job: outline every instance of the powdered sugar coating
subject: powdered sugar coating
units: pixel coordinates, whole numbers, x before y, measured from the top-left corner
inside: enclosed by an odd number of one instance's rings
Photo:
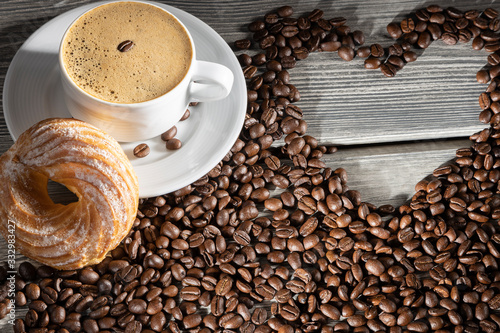
[[[128,233],[135,219],[138,203],[138,180],[128,159],[117,142],[112,137],[100,130],[84,122],[72,119],[49,119],[38,123],[22,134],[13,146],[0,157],[0,232],[6,237],[8,220],[16,223],[16,246],[22,254],[58,269],[73,269],[100,262],[110,250],[114,249]],[[54,204],[47,193],[47,183],[49,179],[62,184],[77,195],[79,200],[68,205]]]

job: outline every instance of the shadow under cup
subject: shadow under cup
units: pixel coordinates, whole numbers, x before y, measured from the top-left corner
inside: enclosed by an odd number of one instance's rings
[[[130,2],[113,2],[94,7],[76,19],[65,32],[59,51],[59,61],[66,104],[73,117],[87,122],[107,132],[118,141],[125,142],[143,141],[158,136],[175,125],[182,117],[190,102],[208,102],[225,98],[230,92],[233,84],[234,76],[230,69],[220,64],[196,60],[195,46],[192,38],[185,26],[174,16],[159,6],[144,2],[134,1]],[[161,85],[169,79],[160,75],[169,75],[169,71],[158,70],[173,57],[168,55],[170,42],[160,23],[155,22],[156,17],[176,23],[175,33],[186,36],[184,44],[190,55],[183,65],[186,69],[175,83],[170,82],[173,87],[165,92],[146,100],[118,102],[111,101],[80,86],[88,82],[96,82],[103,89],[108,89],[113,92],[124,86],[124,82],[128,82],[126,88],[133,84],[136,89],[145,89],[159,76],[156,86]],[[74,36],[80,36],[79,44],[83,39],[87,44],[91,44],[81,36],[88,36],[91,31],[99,45],[78,45]],[[135,45],[124,53],[119,50],[118,45],[125,40],[131,41]],[[139,15],[143,15],[142,22],[153,23],[156,29],[145,29],[136,22],[141,20]],[[87,73],[88,81],[78,82],[77,71]],[[124,75],[130,75],[138,82],[120,81]],[[84,47],[82,56],[75,55],[79,52],[67,52],[81,49],[77,47]],[[113,24],[118,25],[115,37],[110,28]],[[130,22],[123,23],[123,15],[130,15]],[[101,52],[101,58],[97,61],[95,52]],[[128,71],[131,67],[134,71],[138,68],[143,69],[136,72]],[[165,49],[159,53],[156,45]],[[98,36],[105,33],[103,40]],[[148,52],[155,48],[155,54]],[[77,34],[86,29],[85,34]],[[151,60],[155,55],[160,57]],[[174,55],[177,50],[171,50]]]

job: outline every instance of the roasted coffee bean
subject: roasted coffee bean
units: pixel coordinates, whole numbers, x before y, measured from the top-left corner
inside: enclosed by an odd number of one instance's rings
[[[397,39],[401,37],[403,33],[403,32],[401,29],[400,25],[399,25],[395,23],[391,23],[387,25],[387,31],[389,34],[393,39]]]
[[[202,320],[202,318],[200,314],[190,314],[192,315],[188,315],[183,318],[182,321],[183,324],[186,329],[191,329],[196,327],[201,324]]]
[[[26,281],[33,281],[36,277],[37,270],[36,269],[31,263],[27,262],[22,262],[19,266],[18,271],[19,275]],[[2,281],[6,278],[2,278],[1,281]]]
[[[403,56],[406,62],[411,62],[416,61],[417,57],[416,53],[412,51],[408,51],[403,53]]]
[[[41,292],[40,288],[37,284],[33,283],[29,283],[31,284],[26,285],[25,290],[26,297],[31,300],[35,300],[39,298],[41,294]]]
[[[451,45],[455,45],[458,41],[458,37],[456,34],[448,32],[446,32],[441,35],[441,38],[445,44]]]
[[[134,299],[128,303],[128,309],[131,313],[136,314],[143,314],[146,312],[147,304],[144,300],[140,299]]]
[[[394,55],[390,55],[387,59],[387,62],[391,64],[397,68],[397,69],[401,69],[405,64],[403,59],[400,57]]]
[[[133,47],[135,45],[133,41],[129,40],[126,40],[122,42],[117,46],[117,49],[121,52],[126,52],[130,51]]]
[[[282,17],[288,17],[292,15],[293,13],[293,8],[290,6],[281,6],[283,7],[279,7],[276,12],[277,12],[278,16]]]
[[[148,145],[144,143],[143,143],[136,146],[133,151],[135,157],[141,158],[145,157],[150,154],[150,149]]]
[[[357,55],[362,58],[367,58],[370,54],[370,48],[367,46],[362,46],[357,49]]]
[[[373,57],[369,57],[364,61],[364,65],[366,69],[376,69],[381,67],[382,62],[379,58]]]
[[[412,32],[415,28],[415,24],[412,18],[406,18],[408,19],[403,19],[401,22],[400,27],[403,33],[408,33]]]
[[[41,294],[41,298],[45,301],[46,304],[53,304],[57,301],[58,297],[58,293],[54,289],[50,287],[46,287],[42,292]]]
[[[243,53],[238,56],[238,60],[241,66],[244,67],[251,65],[252,61],[252,58],[247,54]]]
[[[338,50],[338,54],[340,57],[341,58],[346,61],[350,61],[354,59],[355,54],[354,50],[351,47],[347,46],[341,46]]]
[[[380,276],[381,275],[385,272],[385,268],[383,264],[378,260],[374,259],[370,259],[366,262],[365,267],[368,272],[376,276]]]
[[[177,133],[177,128],[178,127],[174,126],[173,127],[166,131],[167,132],[162,133],[161,138],[163,141],[167,141],[173,139]]]
[[[298,308],[291,306],[287,304],[282,307],[280,311],[280,315],[286,320],[290,321],[294,321],[298,319],[300,315],[300,312]]]
[[[68,330],[70,332],[79,332],[81,329],[81,324],[79,320],[73,319],[72,319],[64,321],[61,325],[61,327]]]
[[[242,39],[234,42],[234,46],[238,49],[242,50],[247,49],[249,49],[251,45],[251,41],[248,39]]]
[[[426,30],[419,35],[417,43],[419,47],[425,49],[429,47],[431,42],[431,36]]]
[[[137,333],[142,332],[142,323],[136,320],[134,320],[130,322],[125,326],[125,332],[128,333]]]
[[[231,289],[233,284],[233,280],[230,276],[226,275],[216,284],[215,289],[216,294],[220,296],[225,296]]]
[[[181,148],[182,146],[182,142],[178,139],[174,138],[166,141],[166,148],[169,150],[177,150]]]
[[[341,315],[339,310],[334,306],[329,304],[323,304],[319,306],[321,313],[327,317],[333,320],[339,320]]]
[[[372,44],[370,47],[370,54],[374,57],[379,58],[384,56],[385,52],[383,46],[379,44]]]
[[[389,63],[385,63],[380,66],[380,67],[383,74],[388,77],[392,77],[396,75],[396,70],[395,66]]]

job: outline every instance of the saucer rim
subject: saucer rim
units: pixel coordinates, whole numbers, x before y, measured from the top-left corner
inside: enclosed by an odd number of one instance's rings
[[[238,114],[232,122],[234,129],[226,134],[225,140],[218,145],[219,149],[215,150],[213,154],[219,157],[210,161],[212,163],[198,163],[197,172],[185,173],[185,179],[182,186],[163,186],[159,184],[168,184],[168,177],[161,178],[156,182],[157,186],[146,188],[139,188],[141,198],[153,197],[170,193],[194,182],[214,168],[226,155],[239,137],[244,122],[247,105],[245,80],[236,56],[227,43],[218,33],[207,24],[189,13],[178,8],[165,4],[152,1],[140,1],[161,7],[177,17],[188,29],[192,26],[203,26],[203,33],[202,38],[211,40],[215,47],[223,46],[223,51],[228,57],[224,65],[228,66],[228,61],[234,76],[234,83],[229,96],[224,101],[223,105],[235,103],[239,110],[229,110]],[[15,123],[15,116],[9,105],[10,97],[14,96],[11,87],[13,76],[19,71],[20,55],[31,43],[38,40],[40,34],[53,25],[60,25],[63,18],[76,18],[89,9],[114,1],[102,1],[94,3],[83,5],[64,12],[45,23],[30,35],[17,51],[10,63],[4,81],[2,96],[3,115],[10,135],[15,142],[21,133],[14,133]],[[141,172],[147,172],[147,168],[165,162],[165,157],[147,164],[140,164],[134,167]],[[128,143],[119,143],[123,145]]]

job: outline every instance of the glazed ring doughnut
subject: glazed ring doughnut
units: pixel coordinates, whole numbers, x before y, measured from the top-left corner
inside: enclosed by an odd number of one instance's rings
[[[110,250],[114,249],[129,232],[136,217],[139,196],[137,178],[128,159],[118,143],[111,136],[91,125],[75,119],[47,119],[33,126],[21,135],[12,147],[0,157],[0,231],[7,241],[15,224],[15,249],[30,258],[58,269],[74,269],[101,262]],[[78,201],[64,205],[53,203],[47,191],[48,179],[64,185],[78,197]]]

